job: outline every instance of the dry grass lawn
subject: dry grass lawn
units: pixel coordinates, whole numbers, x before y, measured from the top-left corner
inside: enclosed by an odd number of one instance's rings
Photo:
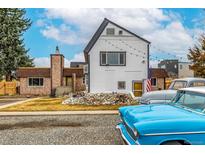
[[[30,101],[17,105],[11,106],[6,108],[0,109],[0,111],[10,111],[8,112],[16,111],[20,111],[18,112],[25,111],[80,111],[97,110],[115,110],[124,105],[67,105],[61,104],[63,100],[63,98],[42,98],[37,100],[31,101]]]

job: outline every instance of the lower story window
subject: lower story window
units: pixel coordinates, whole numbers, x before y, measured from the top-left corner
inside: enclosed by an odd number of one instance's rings
[[[157,79],[155,78],[151,78],[151,84],[152,86],[156,86],[157,84]]]
[[[44,85],[44,81],[43,78],[29,78],[29,86],[43,86]]]
[[[121,90],[126,89],[126,85],[125,81],[118,81],[118,89]]]

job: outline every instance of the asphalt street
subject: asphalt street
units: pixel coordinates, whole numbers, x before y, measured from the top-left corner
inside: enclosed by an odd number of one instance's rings
[[[118,131],[115,127],[120,120],[118,115],[61,115],[57,116],[0,116],[0,144],[23,145],[37,144],[38,145],[83,145],[116,145],[123,144],[123,142]]]

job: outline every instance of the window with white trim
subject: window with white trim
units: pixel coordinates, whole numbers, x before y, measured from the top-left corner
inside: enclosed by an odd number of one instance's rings
[[[44,85],[44,81],[43,78],[33,77],[31,79],[30,77],[28,82],[29,86],[36,86],[34,87],[39,86],[43,86]]]
[[[115,33],[115,29],[113,28],[107,28],[106,30],[106,34],[109,35],[114,35]]]
[[[100,55],[100,65],[105,66],[125,66],[126,64],[126,52],[101,52]]]

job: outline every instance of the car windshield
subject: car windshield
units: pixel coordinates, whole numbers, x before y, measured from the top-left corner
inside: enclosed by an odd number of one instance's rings
[[[185,88],[187,84],[187,81],[173,81],[170,86],[169,89],[172,90],[177,90],[181,88]]]
[[[198,93],[189,91],[178,91],[178,92],[174,99],[173,99],[171,104],[185,108],[193,110],[199,112],[203,112],[204,114],[205,108],[205,94]]]

